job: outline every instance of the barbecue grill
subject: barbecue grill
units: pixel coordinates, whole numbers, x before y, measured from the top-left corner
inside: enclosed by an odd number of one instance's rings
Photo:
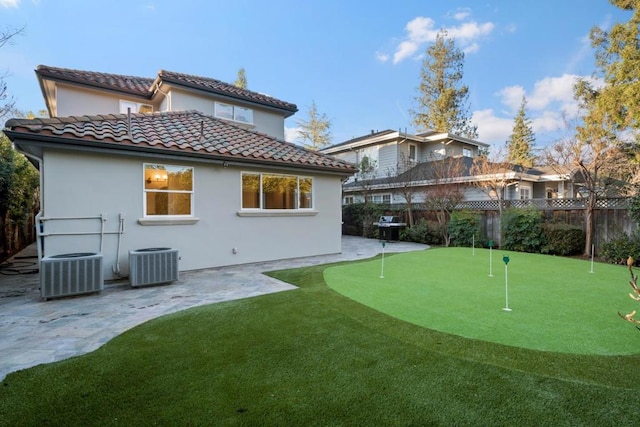
[[[379,234],[379,240],[391,241],[395,241],[399,240],[399,236],[400,230],[406,226],[406,222],[405,224],[400,217],[392,216],[381,216],[378,222],[373,224],[378,226]]]

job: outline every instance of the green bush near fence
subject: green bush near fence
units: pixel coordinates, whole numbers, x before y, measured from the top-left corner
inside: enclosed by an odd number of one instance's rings
[[[542,226],[543,233],[546,239],[546,244],[542,247],[540,252],[544,254],[564,256],[568,256],[577,255],[583,253],[585,244],[585,234],[581,227],[566,224],[552,223],[547,223]]]
[[[481,240],[480,233],[481,228],[480,224],[481,218],[480,214],[477,212],[466,210],[461,210],[459,211],[454,211],[451,215],[449,226],[449,232],[451,240],[451,246],[466,246],[479,245]]]
[[[640,230],[636,230],[633,234],[629,235],[623,234],[616,238],[602,244],[601,253],[602,258],[611,263],[625,263],[628,257],[631,256],[635,259],[636,265],[640,265]]]
[[[420,218],[414,225],[413,227],[405,227],[400,233],[400,240],[405,241],[434,245],[442,245],[442,237],[437,229],[438,225],[436,221],[429,221],[424,218]]]
[[[501,248],[507,250],[511,250],[521,252],[538,253],[546,243],[546,239],[542,229],[543,220],[541,211],[533,209],[508,209],[503,212],[501,220],[502,239]]]

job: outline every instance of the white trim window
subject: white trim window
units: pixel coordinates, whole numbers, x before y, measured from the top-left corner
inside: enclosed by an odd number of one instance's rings
[[[387,193],[388,194],[380,194],[368,195],[367,198],[368,201],[377,204],[390,204],[391,202],[391,194]]]
[[[215,117],[247,124],[253,124],[253,110],[248,108],[241,107],[219,102],[214,102],[214,113]]]
[[[354,196],[345,196],[343,200],[343,205],[350,205],[355,203]]]
[[[242,172],[242,210],[308,210],[313,209],[313,178],[304,176],[287,175],[279,174]]]
[[[133,102],[130,101],[120,100],[120,113],[123,114],[129,113],[128,112],[129,107],[132,113],[150,113],[154,111],[152,105]]]
[[[409,153],[408,157],[410,162],[416,163],[417,161],[417,145],[415,144],[410,143],[408,146]]]
[[[464,157],[473,157],[472,150],[468,148],[463,148],[462,152]]]
[[[193,183],[194,171],[194,167],[157,164],[144,163],[144,217],[189,217],[193,216],[194,187]]]
[[[528,187],[524,187],[520,186],[519,191],[520,199],[523,200],[527,200],[531,199],[531,189]]]

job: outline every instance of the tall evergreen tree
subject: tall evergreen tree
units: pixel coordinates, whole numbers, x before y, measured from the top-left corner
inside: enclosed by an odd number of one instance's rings
[[[523,96],[520,108],[515,118],[512,133],[509,137],[506,144],[507,148],[507,159],[511,163],[525,167],[534,167],[535,157],[532,152],[535,141],[535,135],[531,126],[531,121],[526,115],[526,98]]]
[[[243,89],[247,89],[249,87],[248,86],[245,69],[243,68],[244,67],[240,68],[237,74],[237,78],[235,82],[234,83],[235,86]]]
[[[415,98],[418,105],[416,110],[411,111],[414,125],[421,130],[433,130],[441,132],[448,132],[473,139],[478,137],[477,126],[472,125],[467,105],[469,93],[468,87],[462,83],[464,60],[464,53],[456,46],[455,41],[447,36],[447,32],[443,30],[438,33],[435,43],[427,48],[426,55],[421,72],[421,81],[418,90],[420,95]]]
[[[304,147],[313,150],[317,150],[331,144],[332,136],[330,129],[331,125],[331,121],[324,113],[320,114],[318,111],[315,101],[313,101],[308,111],[308,120],[300,120],[297,122],[299,129],[298,133],[304,141]]]

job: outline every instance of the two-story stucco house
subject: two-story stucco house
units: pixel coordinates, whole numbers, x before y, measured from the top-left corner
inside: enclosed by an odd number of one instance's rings
[[[164,71],[148,78],[39,66],[36,73],[51,119],[13,119],[6,122],[5,132],[19,150],[25,154],[38,166],[41,176],[41,212],[38,216],[41,236],[38,240],[41,257],[77,252],[100,253],[104,260],[104,279],[126,277],[129,272],[128,251],[144,248],[165,247],[178,249],[180,271],[271,260],[341,252],[341,182],[356,171],[352,164],[284,142],[284,120],[297,111],[296,105],[209,78]]]
[[[405,203],[403,186],[415,188],[412,202],[423,203],[429,186],[439,185],[445,177],[448,183],[460,183],[465,201],[482,201],[494,198],[490,191],[484,191],[474,183],[485,181],[496,177],[474,175],[472,166],[474,159],[484,150],[488,149],[489,144],[448,133],[427,132],[416,135],[398,131],[384,130],[359,137],[319,150],[338,159],[361,165],[364,159],[366,172],[361,172],[346,180],[343,186],[343,204],[363,202],[365,197],[375,203]],[[544,199],[575,197],[574,187],[570,179],[569,173],[559,173],[551,168],[532,168],[510,167],[497,173],[504,185],[499,199],[510,200]],[[459,166],[455,176],[434,178],[438,173],[434,171],[444,162],[451,158],[460,159]]]

